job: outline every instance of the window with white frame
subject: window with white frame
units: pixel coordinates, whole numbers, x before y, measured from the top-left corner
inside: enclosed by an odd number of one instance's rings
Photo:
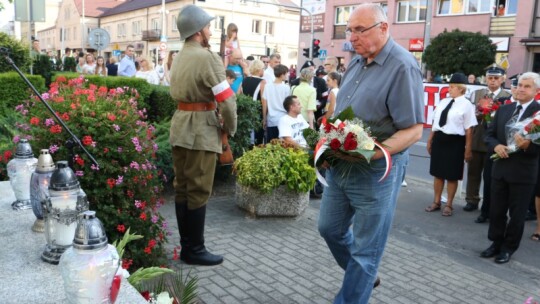
[[[388,4],[386,3],[382,3],[382,2],[378,4],[382,7],[382,8],[386,16],[388,15]]]
[[[517,5],[518,0],[506,0],[506,15],[516,15],[517,11]]]
[[[399,1],[398,3],[397,22],[412,22],[425,21],[426,17],[427,7],[427,0],[411,0],[409,1]]]
[[[260,34],[261,32],[261,20],[253,20],[252,25],[252,33],[255,33]]]
[[[224,28],[225,26],[225,16],[216,16],[216,18],[214,20],[214,30],[219,31],[221,31],[221,25],[223,24]]]
[[[487,0],[437,0],[437,15],[453,15],[468,14],[487,13],[491,13],[491,1]]]
[[[266,23],[266,27],[265,34],[272,35],[274,35],[274,22],[272,21],[267,21]]]
[[[357,6],[339,6],[341,7],[336,7],[335,19],[334,24],[337,25],[345,25],[348,23],[349,17],[352,12],[355,8]]]
[[[141,33],[141,20],[132,22],[132,34],[133,36],[140,35]]]
[[[151,29],[153,30],[157,30],[161,29],[160,23],[158,18],[155,18],[151,20]]]
[[[177,24],[177,15],[173,15],[172,18],[171,28],[173,32],[174,32],[178,31]]]
[[[125,37],[126,35],[126,27],[125,23],[119,23],[121,24],[117,24],[117,37]]]

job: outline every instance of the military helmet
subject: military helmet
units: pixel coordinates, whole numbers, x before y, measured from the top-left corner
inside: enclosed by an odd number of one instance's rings
[[[187,5],[180,11],[177,20],[177,27],[180,33],[180,39],[183,40],[193,35],[203,29],[209,22],[216,18],[211,16],[198,6],[194,5]]]

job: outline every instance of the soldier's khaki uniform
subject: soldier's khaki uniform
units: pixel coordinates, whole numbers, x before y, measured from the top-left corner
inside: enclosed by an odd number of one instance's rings
[[[222,128],[230,135],[234,135],[236,128],[236,100],[234,95],[217,104],[223,121],[223,128],[221,125],[215,111],[188,111],[176,110],[172,120],[170,132],[170,143],[173,149],[173,155],[175,175],[176,204],[188,204],[188,209],[196,209],[205,205],[211,193],[216,163],[216,153],[222,153],[222,146],[220,134]],[[220,56],[203,47],[197,42],[187,40],[182,50],[174,59],[171,70],[171,80],[170,93],[175,101],[187,103],[216,103],[216,97],[212,89],[226,81],[224,68]]]

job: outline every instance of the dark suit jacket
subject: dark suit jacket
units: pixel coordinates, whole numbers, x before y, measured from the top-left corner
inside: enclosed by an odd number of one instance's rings
[[[538,171],[538,160],[540,149],[538,145],[531,143],[526,150],[518,150],[517,152],[510,154],[510,157],[506,159],[501,159],[494,161],[492,169],[492,177],[498,179],[503,179],[510,183],[518,183],[535,184],[537,179]],[[488,148],[488,153],[493,155],[495,147],[499,144],[507,145],[506,134],[506,124],[511,117],[515,110],[518,102],[501,106],[496,113],[486,132],[485,142]],[[536,112],[540,110],[540,105],[534,100],[527,108],[521,117],[520,121],[530,117]]]

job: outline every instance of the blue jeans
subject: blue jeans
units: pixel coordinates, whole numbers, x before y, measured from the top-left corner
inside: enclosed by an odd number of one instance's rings
[[[324,191],[321,206],[318,228],[339,266],[345,270],[345,274],[342,286],[335,299],[333,304],[361,304],[368,303],[377,274],[377,270],[383,253],[391,225],[398,196],[404,176],[409,156],[406,151],[392,155],[392,169],[385,181],[377,182],[384,173],[385,165],[385,159],[373,161],[369,167],[351,169],[349,164],[341,163],[326,170],[326,180],[329,186]]]

